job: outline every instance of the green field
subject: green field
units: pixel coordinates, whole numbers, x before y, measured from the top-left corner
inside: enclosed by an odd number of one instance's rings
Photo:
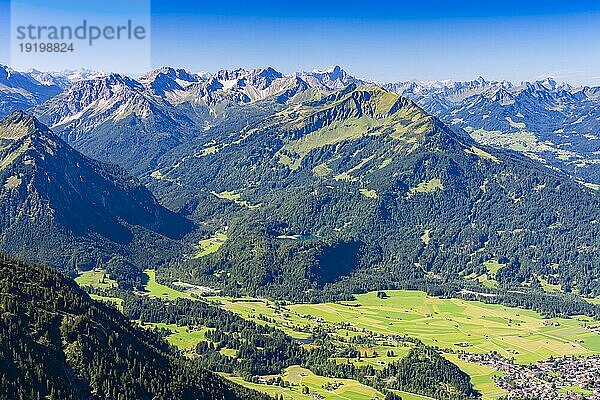
[[[244,386],[248,387],[273,395],[283,395],[285,399],[312,399],[312,394],[322,395],[325,400],[341,399],[360,400],[370,400],[375,397],[384,398],[384,395],[372,388],[361,384],[355,380],[345,379],[336,379],[319,376],[314,374],[309,370],[296,366],[290,366],[282,376],[283,380],[290,382],[291,386],[287,388],[283,388],[275,385],[257,384],[245,382],[242,378],[224,375],[229,379]],[[307,386],[309,389],[309,395],[302,394],[302,386]],[[334,390],[328,390],[323,387],[329,384],[337,386]]]
[[[167,286],[161,284],[156,281],[156,275],[154,270],[146,269],[142,275],[142,281],[144,285],[145,292],[148,296],[171,300],[181,298],[194,299],[194,297],[185,292],[176,290]],[[75,280],[80,287],[92,287],[102,289],[117,288],[117,282],[109,278],[103,270],[98,270],[83,271]],[[123,299],[94,295],[90,296],[96,300],[111,301],[120,306]]]
[[[210,193],[221,199],[229,200],[242,207],[246,207],[252,209],[260,207],[260,204],[252,204],[245,200],[241,200],[241,194],[235,191],[226,191],[218,193],[214,191]]]
[[[358,190],[361,194],[368,198],[372,198],[374,199],[378,198],[377,192],[375,190],[371,190],[362,188]]]
[[[506,265],[507,264],[502,264],[495,260],[488,260],[483,263],[487,270],[491,275],[495,275],[498,271],[498,270]]]
[[[491,131],[487,131],[483,129],[475,129],[467,127],[472,137],[478,142],[489,145],[498,146],[511,149],[519,152],[538,153],[554,153],[554,157],[558,159],[570,159],[569,151],[547,142],[540,142],[534,133],[523,130],[513,132]]]
[[[444,186],[439,178],[435,178],[428,181],[424,181],[419,183],[416,187],[410,189],[408,196],[411,197],[418,193],[432,193],[438,190],[443,190]]]
[[[311,304],[296,304],[279,309],[267,301],[244,299],[233,300],[220,297],[211,297],[206,299],[220,301],[223,307],[253,320],[257,315],[268,315],[277,321],[271,325],[280,327],[298,338],[309,337],[308,333],[300,331],[299,327],[326,324],[333,326],[343,322],[350,322],[354,329],[365,329],[373,333],[405,335],[419,338],[428,345],[477,353],[496,351],[507,357],[514,357],[516,362],[529,363],[545,359],[551,356],[572,355],[588,355],[600,352],[600,336],[584,328],[584,323],[599,324],[586,317],[578,317],[570,319],[556,318],[546,320],[534,311],[456,299],[441,299],[416,291],[386,291],[388,298],[380,300],[374,292],[358,295],[356,301],[337,303]],[[340,329],[338,334],[345,335],[345,331]],[[469,344],[465,348],[460,343]]]
[[[600,297],[595,297],[597,298],[586,298],[585,300],[593,304],[597,304],[600,305]]]
[[[200,241],[198,247],[198,252],[193,256],[196,258],[202,257],[213,253],[217,251],[223,244],[227,240],[228,236],[224,233],[217,232],[214,236]]]
[[[123,304],[123,299],[115,297],[102,296],[94,294],[90,294],[90,297],[95,300],[101,301],[114,305],[118,310],[123,311],[122,302]]]
[[[167,336],[167,341],[184,351],[188,352],[194,349],[198,342],[205,340],[205,333],[207,328],[200,329],[161,323],[147,323],[143,325],[172,330],[173,334]],[[161,284],[156,281],[156,275],[154,270],[145,270],[142,275],[145,291],[140,294],[167,300],[174,300],[180,298],[184,298],[194,300],[195,298],[189,294],[169,287]],[[90,286],[100,288],[105,288],[116,287],[116,282],[109,279],[104,276],[104,271],[98,270],[96,271],[87,271],[83,273],[74,280],[81,286]],[[119,298],[102,296],[91,294],[91,298],[102,301],[114,304],[118,309],[122,310],[122,304],[123,300]]]
[[[566,386],[558,390],[561,393],[565,393],[565,394],[569,393],[573,393],[585,396],[587,398],[593,395],[594,394],[592,391],[584,389],[578,386]]]
[[[170,330],[174,333],[165,337],[169,343],[185,351],[193,350],[200,341],[206,341],[205,334],[208,328],[203,328],[191,329],[185,326],[179,326],[174,324],[156,323],[144,323],[144,327],[153,327]]]
[[[547,280],[542,278],[541,276],[537,276],[537,278],[540,282],[544,291],[549,292],[558,292],[562,291],[561,285],[557,284],[550,284]]]
[[[288,308],[297,313],[320,317],[331,323],[351,321],[353,326],[384,334],[404,334],[419,338],[427,344],[443,348],[462,349],[470,352],[483,353],[496,351],[507,357],[514,357],[516,362],[529,363],[555,356],[574,354],[588,355],[600,352],[600,336],[585,329],[583,324],[592,320],[586,316],[570,319],[557,318],[546,320],[533,311],[458,299],[441,299],[416,291],[386,291],[389,297],[383,300],[378,298],[375,293],[357,295],[357,301],[341,303],[312,304],[293,305]],[[544,321],[558,324],[558,326],[545,326]],[[469,347],[458,347],[458,343],[468,343]]]
[[[394,335],[406,335],[421,339],[424,343],[446,349],[480,353],[495,351],[520,363],[530,363],[553,356],[570,355],[592,355],[600,352],[600,336],[584,328],[584,324],[600,325],[587,317],[545,319],[533,311],[458,299],[439,299],[418,291],[390,290],[386,299],[379,299],[374,292],[355,296],[357,301],[317,304],[297,304],[281,307],[267,300],[208,297],[207,300],[217,302],[224,308],[237,313],[245,318],[265,324],[258,316],[268,316],[274,321],[267,324],[280,328],[296,338],[303,339],[310,337],[310,327],[327,326],[341,341],[345,337],[361,334],[363,329],[371,334]],[[455,354],[445,352],[445,356],[470,375],[475,388],[481,391],[486,399],[497,399],[505,393],[494,384],[493,377],[500,373],[489,368],[459,360]],[[368,358],[350,360],[356,364],[369,363],[380,369],[379,362],[387,363],[406,354],[409,348],[406,344],[389,342],[384,335],[374,346],[357,349],[363,354],[367,354]],[[488,265],[491,274],[501,265]],[[396,354],[391,358],[386,356],[388,349]],[[342,326],[349,321],[350,327]],[[346,358],[335,361],[346,362]],[[373,357],[375,351],[378,355]]]
[[[481,275],[477,275],[476,272],[466,277],[478,281],[487,287],[493,288],[497,287],[497,283],[495,279],[495,275],[499,269],[506,265],[505,264],[501,264],[494,260],[488,260],[483,263],[484,267],[486,268],[487,272]]]
[[[106,275],[106,271],[102,269],[92,269],[94,270],[85,271],[81,272],[75,279],[75,281],[79,286],[84,287],[92,287],[102,289],[106,289],[110,288],[117,287],[117,282],[111,279]]]
[[[142,278],[144,286],[145,292],[148,296],[153,297],[170,300],[181,298],[192,299],[193,301],[194,297],[187,293],[180,291],[174,289],[167,286],[161,284],[156,281],[155,271],[147,269],[143,273]]]
[[[499,269],[505,266],[505,264],[501,264],[495,260],[488,260],[483,263],[484,267],[488,270],[485,274],[478,275],[475,273],[469,274],[466,278],[478,281],[487,287],[493,288],[497,288],[497,282],[495,279],[496,274]],[[545,279],[542,276],[536,275],[535,276],[540,283],[543,290],[547,292],[558,292],[562,291],[561,285],[555,284],[551,284]],[[523,282],[521,286],[530,286],[532,282],[528,281],[529,282]]]
[[[268,324],[278,328],[296,339],[307,339],[312,335],[308,332],[303,332],[299,331],[299,325],[304,325],[307,321],[290,313],[283,314],[278,312],[273,304],[265,300],[261,300],[250,298],[239,298],[233,299],[226,297],[216,296],[204,297],[205,301],[216,303],[221,307],[236,313],[247,319],[252,319],[261,324],[265,324],[265,322],[256,318],[260,315],[273,317],[278,322]]]
[[[473,363],[470,363],[460,359],[456,354],[445,354],[446,358],[458,366],[462,370],[468,374],[471,378],[474,388],[484,394],[484,399],[497,399],[508,393],[505,390],[498,388],[492,378],[504,374],[489,367]]]
[[[142,324],[138,319],[135,323],[145,328],[152,328],[165,329],[171,331],[171,334],[167,335],[166,338],[167,342],[181,350],[190,357],[196,356],[195,350],[197,344],[204,341],[208,341],[206,337],[206,332],[212,328],[195,326],[197,327],[180,326],[175,324],[155,323],[146,322]],[[223,348],[219,351],[224,355],[230,356],[235,356],[238,350],[227,348]]]
[[[117,288],[117,282],[111,279],[106,275],[106,271],[102,269],[93,269],[95,270],[83,271],[75,278],[75,282],[81,287],[91,287],[101,289]],[[90,297],[95,300],[102,301],[113,305],[122,311],[122,299],[114,297],[102,296],[95,294],[90,294]]]

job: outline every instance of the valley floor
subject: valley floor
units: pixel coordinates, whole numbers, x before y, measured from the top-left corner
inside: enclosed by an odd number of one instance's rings
[[[589,356],[600,353],[600,324],[587,317],[544,319],[534,311],[456,299],[441,299],[429,296],[421,291],[385,291],[386,299],[379,298],[375,292],[357,295],[357,301],[317,304],[295,304],[281,307],[264,300],[211,297],[206,298],[244,317],[277,326],[298,339],[306,339],[314,327],[328,326],[334,334],[342,338],[357,335],[373,338],[371,343],[362,349],[367,357],[350,360],[355,363],[370,363],[379,368],[396,357],[387,357],[388,351],[393,351],[396,356],[402,356],[408,351],[405,343],[394,342],[393,336],[406,335],[419,338],[425,343],[445,350],[445,356],[470,375],[474,385],[483,395],[484,399],[495,399],[507,393],[496,385],[494,377],[504,373],[485,365],[460,359],[458,353],[462,352],[484,354],[494,352],[519,364],[528,364],[554,357],[569,355]],[[265,315],[270,321],[264,321]]]
[[[544,319],[534,311],[456,299],[439,299],[418,291],[391,290],[379,295],[375,292],[357,295],[356,300],[333,303],[283,305],[263,299],[208,296],[203,299],[250,320],[277,327],[307,346],[312,346],[312,334],[318,327],[340,344],[352,342],[359,351],[360,357],[335,359],[338,363],[350,362],[359,365],[367,363],[377,369],[407,354],[412,344],[402,340],[403,336],[418,338],[426,344],[442,349],[444,356],[470,375],[475,388],[482,393],[484,399],[496,399],[508,393],[496,383],[497,377],[506,375],[507,371],[473,357],[467,357],[463,354],[493,354],[502,359],[513,360],[516,365],[529,365],[552,357],[575,356],[590,356],[600,354],[600,323],[588,317],[560,318]],[[375,390],[354,380],[334,379],[318,376],[298,366],[292,366],[280,376],[289,387],[279,387],[274,382],[279,376],[267,376],[254,383],[247,382],[239,377],[226,376],[237,383],[271,394],[283,395],[285,399],[321,398],[326,399],[370,399],[384,396]],[[162,324],[151,324],[172,331],[167,340],[193,356],[195,345],[204,339],[206,328],[169,326]],[[147,278],[145,295],[166,299],[185,298],[199,298],[194,294],[175,290],[156,282],[154,271],[145,271]],[[564,393],[586,393],[580,386],[559,388]],[[425,397],[407,393],[400,393],[403,399],[424,399]],[[235,355],[235,350],[223,348],[221,353],[231,356]],[[79,279],[80,283],[90,284],[90,279]],[[303,386],[308,387],[308,394],[303,392]],[[93,279],[102,277],[97,273]]]

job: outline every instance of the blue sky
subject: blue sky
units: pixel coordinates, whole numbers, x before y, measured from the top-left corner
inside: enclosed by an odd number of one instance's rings
[[[213,71],[219,68],[272,66],[284,72],[326,67],[337,63],[356,75],[381,81],[394,81],[410,79],[474,79],[480,74],[487,79],[530,80],[548,76],[574,83],[600,84],[600,1],[450,1],[370,2],[349,0],[345,1],[257,1],[251,2],[219,1],[153,0],[152,5],[152,64],[181,66],[194,71]],[[0,0],[0,63],[9,63],[7,47],[7,0]]]

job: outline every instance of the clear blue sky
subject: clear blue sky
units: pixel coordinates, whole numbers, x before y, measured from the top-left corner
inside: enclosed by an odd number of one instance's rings
[[[181,66],[194,71],[213,71],[220,68],[272,66],[284,72],[326,67],[338,63],[355,75],[382,81],[394,81],[410,79],[472,79],[480,75],[488,79],[531,80],[549,75],[573,83],[600,84],[600,1],[513,1],[384,1],[266,1],[243,2],[229,1],[153,0],[152,5],[152,64]],[[9,63],[7,46],[8,0],[0,0],[0,63]]]

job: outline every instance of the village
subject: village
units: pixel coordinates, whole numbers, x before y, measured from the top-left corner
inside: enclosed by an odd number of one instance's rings
[[[600,356],[581,357],[569,356],[557,358],[552,358],[529,365],[520,365],[495,353],[486,354],[461,354],[460,358],[466,361],[476,363],[493,368],[504,373],[496,378],[497,385],[508,392],[505,398],[512,399],[568,400],[582,399],[600,400]]]

